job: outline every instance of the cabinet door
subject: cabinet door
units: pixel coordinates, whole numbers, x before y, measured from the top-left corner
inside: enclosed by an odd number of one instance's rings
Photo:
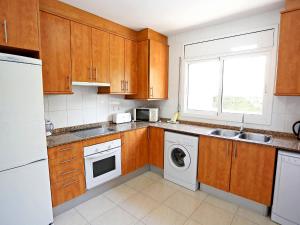
[[[113,93],[120,93],[124,92],[124,66],[125,60],[124,62],[125,47],[124,38],[111,34],[110,35],[110,83],[111,81],[110,92]]]
[[[232,146],[232,141],[209,137],[201,136],[199,144],[199,153],[198,174],[198,178],[199,182],[206,184],[225,191],[229,191],[230,175],[231,162]]]
[[[96,82],[103,83],[108,83],[110,82],[109,77],[109,33],[92,28],[92,51],[93,71],[93,78]]]
[[[150,83],[149,88],[149,95],[151,99],[167,99],[168,97],[168,46],[162,43],[156,41],[150,40],[149,71],[149,79]]]
[[[164,168],[164,129],[152,127],[150,127],[149,130],[149,162],[150,164],[162,169]]]
[[[279,50],[278,63],[278,67],[276,87],[276,95],[300,95],[300,56],[299,58],[300,50],[300,9],[298,10],[282,13],[281,17],[280,32]]]
[[[91,49],[91,28],[87,26],[75,22],[71,22],[71,45],[72,67],[72,80],[78,82],[92,82],[93,80],[92,70]]]
[[[137,151],[137,158],[136,164],[137,168],[139,168],[143,167],[149,163],[149,159],[148,142],[148,128],[142,128],[136,130],[136,138],[135,136]]]
[[[38,0],[1,0],[0,6],[1,32],[0,45],[3,45],[18,48],[32,50],[39,50],[39,43],[38,20],[38,15],[39,11]],[[4,27],[6,27],[6,37],[5,39]]]
[[[71,60],[70,37],[70,21],[53,15],[45,12],[41,12],[40,14],[41,32],[41,49],[43,65],[42,64],[43,74],[43,79],[44,93],[49,94],[71,93]]]
[[[133,41],[129,40],[125,40],[125,92],[129,94],[133,94],[137,92],[137,43]]]
[[[129,131],[121,134],[122,144],[122,152],[121,156],[122,160],[122,175],[125,175],[136,170],[137,167],[136,166],[137,151],[136,144],[136,135],[135,131]]]
[[[271,203],[273,186],[275,159],[276,150],[274,148],[267,146],[252,144],[240,142],[235,142],[233,145],[232,162],[231,175],[230,192],[255,201],[261,203],[270,207]]]

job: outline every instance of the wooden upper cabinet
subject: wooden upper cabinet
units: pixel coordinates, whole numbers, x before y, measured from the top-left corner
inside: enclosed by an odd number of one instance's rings
[[[108,83],[110,82],[109,73],[109,33],[92,28],[92,52],[93,72],[93,77],[96,82],[101,83]]]
[[[231,157],[232,153],[232,141],[228,140],[225,140],[217,138],[201,136],[199,143],[199,149],[198,178],[199,182],[206,184],[225,191],[229,192],[230,182]]]
[[[280,33],[279,47],[278,66],[276,88],[276,95],[284,95],[289,96],[295,95],[300,95],[300,37],[300,9],[297,10],[282,12],[281,16]]]
[[[71,24],[71,45],[72,67],[72,82],[89,82],[93,81],[93,75],[92,60],[91,56],[92,52],[91,47],[92,47],[91,40],[92,40],[91,35],[92,31],[91,28],[85,25],[77,23],[72,21]]]
[[[110,92],[113,93],[121,93],[125,90],[124,73],[124,68],[125,62],[124,58],[125,50],[125,42],[124,38],[111,34],[110,35],[110,58],[109,56],[110,61],[109,66],[110,64],[110,83],[111,81]]]
[[[124,80],[125,84],[125,92],[128,94],[133,94],[137,92],[137,43],[134,41],[129,40],[125,40],[125,76]]]
[[[241,142],[233,142],[232,162],[231,175],[230,192],[255,201],[263,204],[269,206],[271,205],[272,194],[273,188],[273,183],[275,164],[275,160],[276,150],[272,147],[254,144],[245,143]]]
[[[133,95],[125,96],[129,99],[168,99],[168,64],[169,56],[168,58],[169,51],[169,47],[164,42],[153,40],[143,40],[138,42],[138,51],[137,55],[138,67],[137,72],[138,70],[137,93]]]
[[[43,85],[45,94],[66,94],[71,93],[71,60],[70,37],[70,21],[65,19],[45,12],[40,12],[40,19],[41,29],[40,33],[41,37],[41,49],[43,77]]]
[[[162,169],[164,168],[164,129],[152,127],[150,127],[149,130],[149,162],[150,164]]]
[[[39,49],[39,22],[38,18],[39,10],[39,0],[0,0],[0,24],[1,22],[0,33],[1,36],[0,41],[0,45],[5,46],[22,49],[38,51]]]
[[[168,97],[168,46],[162,43],[152,40],[150,40],[150,44],[149,65],[149,98],[152,99],[167,99]]]

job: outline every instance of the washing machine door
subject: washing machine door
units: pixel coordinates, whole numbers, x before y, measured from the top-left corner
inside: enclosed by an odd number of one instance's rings
[[[172,145],[169,149],[169,161],[172,166],[176,169],[181,170],[186,170],[190,167],[191,161],[190,155],[188,151],[183,146],[179,145]]]

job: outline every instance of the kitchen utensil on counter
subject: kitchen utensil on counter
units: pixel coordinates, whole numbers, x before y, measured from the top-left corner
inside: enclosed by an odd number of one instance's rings
[[[54,124],[49,120],[45,120],[45,126],[46,132],[46,136],[48,136],[52,135],[52,133],[54,129]]]
[[[169,120],[166,122],[174,124],[180,123],[177,121],[179,117],[179,112],[175,112],[177,113],[174,113],[173,117]]]
[[[293,132],[297,137],[298,140],[300,140],[300,121],[298,121],[294,123],[293,126]]]

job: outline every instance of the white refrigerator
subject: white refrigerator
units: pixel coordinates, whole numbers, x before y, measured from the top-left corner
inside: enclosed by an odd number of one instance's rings
[[[53,219],[47,153],[44,117],[43,92],[42,85],[42,68],[40,60],[12,55],[4,54],[0,53],[0,224],[7,225],[48,225],[53,223]]]

